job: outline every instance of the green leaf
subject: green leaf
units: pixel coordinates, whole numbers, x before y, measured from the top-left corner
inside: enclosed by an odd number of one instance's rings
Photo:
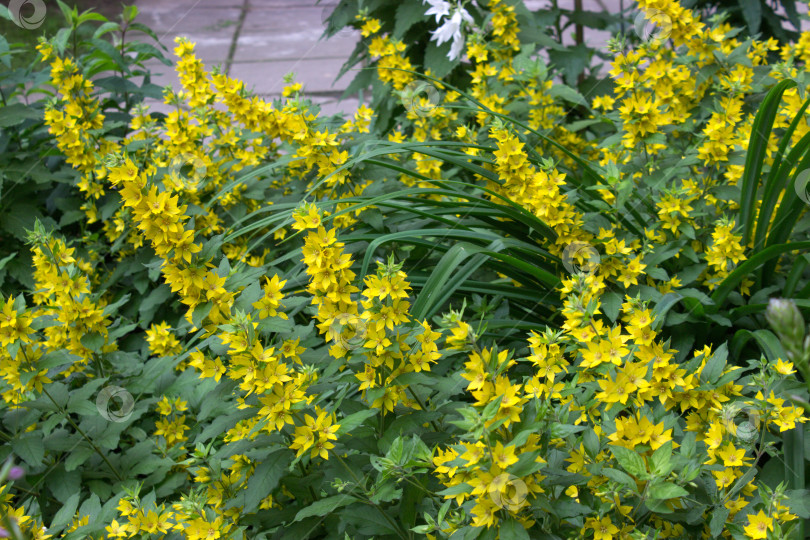
[[[7,263],[9,262],[17,256],[17,252],[15,252],[1,259],[0,260],[0,270],[3,270]]]
[[[801,489],[799,490],[786,490],[785,494],[787,498],[786,502],[791,512],[803,519],[810,519],[810,490]]]
[[[439,78],[443,78],[449,74],[459,63],[459,59],[451,60],[447,57],[450,50],[450,43],[445,43],[441,46],[437,46],[435,41],[430,41],[425,49],[424,66],[426,70],[430,70],[433,77]]]
[[[618,293],[612,292],[607,292],[601,296],[600,300],[603,313],[614,323],[617,319],[620,311],[622,300]]]
[[[786,358],[786,354],[780,341],[770,330],[760,329],[753,332],[743,329],[739,329],[735,334],[731,341],[732,353],[732,357],[738,357],[741,353],[742,349],[749,340],[754,339],[761,350],[770,361],[775,362],[778,360]]]
[[[738,5],[748,26],[751,35],[757,34],[759,31],[760,25],[762,18],[762,6],[759,0],[738,0]]]
[[[791,79],[785,79],[776,84],[768,93],[759,108],[752,127],[743,174],[739,183],[742,187],[741,201],[739,215],[739,223],[742,228],[742,238],[740,245],[748,246],[754,223],[753,219],[756,201],[756,195],[762,169],[766,156],[768,142],[776,115],[778,111],[782,95],[788,88],[796,86],[796,82]]]
[[[60,532],[72,521],[78,507],[80,499],[80,493],[76,492],[68,498],[59,510],[55,515],[48,529],[48,533],[55,537]]]
[[[360,425],[366,420],[379,414],[379,410],[375,409],[365,409],[349,415],[339,421],[339,427],[337,431],[337,435],[348,433]]]
[[[0,108],[0,128],[6,128],[18,125],[29,119],[37,119],[42,120],[42,114],[40,111],[22,103],[12,103],[8,105]]]
[[[88,445],[81,445],[72,451],[65,461],[65,470],[69,472],[75,470],[91,457],[96,452]]]
[[[713,353],[710,359],[709,358],[700,374],[700,380],[705,383],[715,381],[722,373],[726,365],[728,353],[727,343],[723,342]]]
[[[559,438],[565,438],[573,434],[578,433],[587,429],[586,426],[580,425],[563,424],[559,423],[555,423],[551,425],[550,434],[553,439]]]
[[[640,478],[646,476],[647,472],[645,461],[641,456],[634,451],[620,446],[610,446],[609,448],[623,469],[633,476]]]
[[[717,538],[720,536],[725,527],[726,520],[727,520],[730,513],[729,509],[724,506],[719,506],[714,509],[709,525],[710,529],[710,533],[712,537]]]
[[[552,97],[564,99],[564,100],[589,108],[589,104],[585,98],[576,90],[567,85],[563,84],[555,83],[548,92]]]
[[[118,300],[113,303],[109,304],[104,307],[103,314],[106,317],[116,313],[117,309],[123,305],[124,305],[130,300],[131,296],[130,294],[124,294]]]
[[[293,523],[309,517],[317,517],[326,516],[338,508],[348,505],[355,501],[355,498],[346,494],[339,494],[321,499],[301,510],[296,514]]]
[[[635,492],[637,492],[637,485],[635,481],[632,477],[621,471],[615,469],[609,468],[605,468],[600,472],[605,476],[618,483]]]
[[[690,493],[682,487],[672,483],[666,482],[655,484],[649,489],[649,496],[653,499],[665,500],[687,496]]]
[[[172,297],[171,289],[168,285],[162,284],[151,291],[141,302],[139,308],[139,312],[141,317],[145,323],[151,322],[155,313],[161,305]]]
[[[91,42],[94,49],[91,56],[99,56],[108,58],[113,62],[118,70],[123,71],[125,75],[129,74],[129,69],[128,64],[121,55],[119,51],[109,42],[103,39],[91,39]]]
[[[773,211],[779,197],[786,187],[793,187],[792,193],[796,192],[796,175],[788,186],[788,176],[801,156],[805,154],[810,143],[810,137],[806,134],[798,141],[785,157],[785,151],[791,143],[794,134],[800,123],[805,116],[805,111],[810,104],[810,100],[806,100],[797,112],[789,127],[784,131],[776,154],[773,158],[773,164],[764,184],[764,188],[758,213],[758,220],[754,237],[754,251],[761,248],[768,230],[772,229],[770,244],[779,243],[772,241],[787,230],[792,224],[778,220],[773,222]],[[781,203],[779,211],[781,216],[796,198],[789,197]],[[804,169],[799,168],[796,174]]]
[[[11,441],[11,445],[12,449],[17,456],[22,459],[32,467],[39,468],[42,464],[44,458],[45,450],[41,433],[32,432],[23,434],[18,438]]]
[[[651,472],[655,475],[665,477],[672,471],[671,459],[672,449],[672,441],[668,441],[654,452],[650,459]]]
[[[70,364],[82,358],[63,349],[56,350],[46,353],[37,363],[38,369],[50,369],[54,367]]]
[[[594,431],[589,429],[583,435],[583,444],[585,449],[589,456],[595,459],[598,454],[600,450],[600,444],[598,435]]]
[[[795,427],[787,431],[783,434],[785,461],[785,477],[788,481],[788,489],[805,491],[805,463],[804,426],[797,422]]]
[[[80,341],[83,346],[87,348],[96,353],[100,352],[105,342],[105,338],[98,332],[94,332],[81,336]]]
[[[664,500],[660,499],[648,498],[644,503],[647,509],[654,513],[661,514],[669,514],[674,512],[667,504]]]
[[[500,522],[498,531],[500,540],[530,540],[530,536],[524,526],[513,517],[510,516],[509,518]]]
[[[416,23],[424,20],[424,13],[426,9],[420,0],[400,0],[396,13],[393,37],[398,39],[402,38],[403,34],[411,28]]]
[[[213,302],[209,301],[195,307],[192,316],[192,322],[196,328],[203,328],[203,322],[210,312],[213,307]]]
[[[265,458],[256,468],[253,475],[249,479],[247,483],[247,487],[242,493],[241,502],[243,505],[242,513],[246,514],[253,512],[258,508],[260,502],[274,491],[278,485],[279,481],[285,472],[292,459],[291,454],[287,451],[282,450],[274,452]]]
[[[520,478],[528,476],[546,467],[546,463],[536,461],[540,454],[539,449],[534,451],[521,453],[517,462],[509,467],[508,472]]]
[[[400,518],[406,527],[413,527],[416,522],[417,514],[417,506],[421,504],[424,496],[424,487],[410,482],[403,485],[402,489],[402,493],[399,512]],[[437,519],[441,521],[441,516]]]

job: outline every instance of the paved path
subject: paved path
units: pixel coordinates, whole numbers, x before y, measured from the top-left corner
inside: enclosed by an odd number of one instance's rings
[[[155,31],[164,45],[173,50],[175,36],[185,36],[197,44],[196,53],[209,70],[219,63],[231,76],[244,80],[246,87],[269,99],[280,97],[284,85],[283,76],[295,71],[296,79],[304,85],[304,92],[315,102],[321,104],[324,114],[331,114],[340,110],[353,111],[358,105],[357,98],[338,100],[355,75],[351,72],[336,80],[339,70],[351,53],[360,37],[355,30],[345,30],[327,40],[320,40],[324,30],[324,20],[336,5],[335,0],[249,0],[135,0],[139,10],[138,21],[146,24]],[[170,67],[155,62],[154,82],[159,85],[180,86],[177,77]]]
[[[337,0],[218,0],[135,0],[140,12],[138,20],[153,28],[165,45],[172,50],[175,36],[185,36],[197,44],[196,53],[209,69],[217,64],[222,65],[229,75],[241,79],[261,96],[271,99],[281,96],[284,74],[295,71],[296,79],[304,85],[304,92],[315,102],[321,104],[323,113],[330,114],[340,111],[354,112],[359,103],[357,96],[339,100],[354,75],[353,71],[336,80],[340,69],[353,50],[360,37],[357,31],[346,29],[327,40],[322,40],[325,19],[337,4]],[[162,86],[169,84],[176,87],[180,84],[172,69],[154,62],[154,82]],[[584,0],[584,9],[595,11],[609,8],[618,12],[620,0]],[[589,45],[598,46],[610,38],[606,32],[596,32],[585,36]],[[524,0],[528,8],[537,9],[547,6],[548,0]],[[573,4],[574,0],[561,0]]]
[[[279,98],[284,85],[283,76],[295,71],[297,81],[304,85],[304,93],[321,106],[324,114],[332,114],[339,111],[352,112],[360,104],[356,96],[340,101],[343,92],[356,74],[351,71],[336,81],[337,74],[360,38],[358,31],[347,29],[327,40],[321,40],[325,20],[339,0],[134,0],[140,11],[138,20],[153,28],[163,44],[172,50],[175,36],[186,36],[197,44],[196,53],[209,70],[218,63],[232,76],[243,80],[246,86],[267,99]],[[582,0],[584,10],[617,13],[633,4],[633,0]],[[171,68],[155,62],[149,66],[154,70],[156,84],[179,87],[179,81]],[[591,47],[601,47],[610,37],[608,32],[586,30],[585,43]],[[548,7],[549,0],[523,0],[531,11]],[[574,0],[559,0],[562,7],[573,8]],[[565,41],[573,44],[574,38],[567,35]],[[806,6],[800,3],[799,10],[806,12]],[[163,110],[162,104],[158,104],[152,108]]]

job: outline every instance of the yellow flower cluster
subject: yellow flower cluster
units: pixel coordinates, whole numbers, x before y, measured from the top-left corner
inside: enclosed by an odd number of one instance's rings
[[[354,376],[361,382],[359,387],[364,397],[371,397],[371,406],[392,412],[398,403],[414,408],[419,406],[406,396],[406,386],[398,383],[397,378],[405,373],[427,371],[440,356],[436,342],[440,334],[433,331],[427,321],[422,321],[415,332],[405,329],[412,321],[409,315],[410,303],[407,298],[410,287],[405,274],[395,264],[379,265],[377,275],[366,276],[363,292],[352,284],[355,274],[349,269],[352,263],[351,257],[343,251],[343,243],[337,241],[335,229],[326,230],[321,224],[321,217],[314,205],[302,207],[296,214],[296,229],[311,229],[306,238],[303,250],[303,260],[310,278],[308,289],[317,308],[318,329],[332,345],[328,351],[336,359],[351,359],[356,351],[362,352],[365,362],[362,370]],[[352,296],[359,292],[365,298],[358,300]]]
[[[724,220],[717,223],[712,233],[712,243],[706,251],[706,260],[710,269],[705,282],[711,288],[716,287],[723,279],[729,275],[736,265],[745,258],[743,247],[739,244],[743,237],[733,232],[734,223]]]
[[[498,149],[493,152],[495,159],[495,170],[503,185],[489,185],[494,190],[504,195],[513,201],[518,201],[538,218],[554,230],[557,235],[552,252],[559,255],[567,245],[577,241],[586,242],[592,238],[583,228],[583,217],[567,201],[567,197],[559,187],[565,184],[564,176],[555,169],[547,170],[536,170],[527,157],[524,145],[515,135],[504,129],[493,129],[490,134],[497,142]]]
[[[403,54],[406,49],[406,45],[402,42],[387,36],[375,36],[369,45],[369,53],[372,57],[377,59],[377,73],[380,80],[387,83],[391,83],[395,90],[402,90],[409,83],[413,81],[413,75],[407,71],[413,71],[414,67],[407,56]]]
[[[187,103],[193,112],[174,110],[159,129],[143,108],[135,111],[132,135],[119,144],[93,135],[105,121],[91,84],[73,62],[42,46],[60,97],[46,112],[46,122],[69,162],[79,170],[90,222],[96,218],[95,199],[112,192],[122,204],[102,227],[109,241],[126,233],[129,255],[142,246],[155,252],[163,279],[186,307],[185,320],[206,339],[177,368],[193,367],[203,379],[228,380],[244,415],[222,435],[225,443],[254,440],[260,433],[284,441],[297,463],[334,458],[342,420],[313,389],[319,376],[299,338],[276,330],[293,326],[290,293],[308,292],[314,307],[295,317],[312,317],[329,346],[335,369],[346,372],[363,399],[383,416],[404,408],[427,409],[411,382],[460,349],[466,356],[459,376],[467,382],[462,435],[432,456],[433,473],[448,490],[443,497],[466,507],[474,527],[493,527],[506,518],[532,527],[531,503],[544,492],[546,457],[555,455],[567,472],[587,479],[554,495],[572,505],[593,504],[592,514],[578,523],[581,535],[607,539],[631,534],[637,518],[602,469],[620,449],[632,449],[649,469],[657,452],[673,447],[673,433],[684,432],[709,450],[706,462],[733,521],[758,495],[745,472],[757,461],[754,440],[770,430],[785,431],[806,420],[799,409],[770,393],[744,403],[748,424],[737,424],[744,389],[731,380],[736,368],[725,367],[722,348],[705,347],[681,362],[660,334],[650,305],[627,295],[609,324],[603,295],[646,282],[663,294],[681,286],[677,277],[644,276],[650,245],[689,235],[695,255],[702,253],[709,269],[699,278],[712,289],[746,257],[733,223],[716,217],[736,205],[706,192],[715,185],[705,171],[719,169],[732,186],[741,175],[741,166],[729,163],[732,153],[746,148],[753,118],[742,111],[753,84],[753,67],[717,65],[714,53],[728,53],[741,45],[723,24],[710,28],[672,0],[640,0],[642,10],[673,22],[668,37],[697,58],[700,65],[718,67],[717,85],[698,80],[662,40],[654,39],[613,59],[616,96],[599,96],[593,105],[622,125],[626,136],[614,145],[596,146],[558,124],[566,112],[551,95],[552,81],[504,91],[502,86],[522,76],[511,64],[520,48],[516,10],[504,0],[490,0],[491,41],[473,35],[468,42],[472,96],[494,112],[505,115],[514,99],[528,102],[531,129],[547,129],[567,148],[600,158],[603,165],[627,164],[639,153],[654,157],[668,148],[662,136],[686,136],[693,110],[708,99],[718,104],[703,125],[696,157],[678,184],[648,205],[659,220],[639,239],[619,225],[587,229],[580,199],[563,189],[568,182],[554,164],[531,165],[523,135],[506,129],[485,110],[474,114],[481,132],[459,123],[460,114],[449,106],[461,96],[436,83],[445,103],[413,90],[406,44],[380,33],[380,20],[360,18],[380,80],[396,89],[407,113],[388,138],[424,142],[454,133],[472,160],[488,150],[476,145],[488,133],[497,146],[485,168],[495,175],[487,186],[497,195],[519,204],[549,228],[548,252],[564,261],[595,268],[562,281],[559,331],[531,332],[528,354],[480,345],[476,331],[456,313],[446,319],[444,351],[439,351],[442,334],[411,314],[409,277],[391,258],[355,285],[354,263],[337,231],[355,224],[359,211],[340,198],[360,195],[371,180],[356,183],[347,167],[346,137],[369,132],[374,112],[365,106],[335,133],[322,126],[301,99],[302,85],[288,80],[281,109],[245,92],[241,82],[204,69],[188,40],[178,39],[177,68],[184,91],[166,96],[167,103]],[[49,350],[65,349],[80,358],[63,375],[84,370],[96,353],[115,351],[105,310],[109,299],[91,294],[100,281],[91,263],[61,240],[50,238],[34,247],[35,310],[11,298],[0,301],[0,357],[6,402],[17,406],[52,381],[38,363]],[[226,537],[240,526],[242,507],[222,503],[239,497],[260,465],[250,455],[234,454],[216,468],[201,460],[186,471],[186,436],[194,423],[185,400],[164,398],[157,402],[153,434],[163,455],[178,459],[175,468],[198,484],[192,494],[173,505],[144,503],[133,492],[119,501],[120,518],[107,527],[108,537],[127,538],[178,531],[193,540]],[[293,212],[292,230],[303,232],[302,259],[309,283],[273,274],[248,286],[239,282],[241,266],[262,267],[275,246],[256,254],[246,238],[211,239],[227,229],[230,209],[270,216],[254,229],[263,238],[285,239],[286,215],[245,192],[236,172],[271,160],[288,160],[282,174],[255,171],[260,186],[289,194],[291,182],[305,187],[316,198],[336,201],[332,216],[310,203]],[[157,358],[184,354],[183,331],[163,321],[146,329],[147,350]],[[443,178],[442,159],[417,153],[411,157],[414,175],[402,174],[402,183],[427,188]],[[745,533],[751,538],[765,538],[774,521],[796,518],[777,503],[767,513],[749,514]],[[618,185],[661,172],[651,159],[642,171],[600,187],[609,203],[619,200]],[[6,497],[0,506],[37,538],[48,537]],[[747,50],[752,66],[761,65],[775,43],[752,40]],[[802,105],[797,93],[788,91],[777,124],[783,126]],[[704,205],[714,226],[711,243],[693,237]],[[650,523],[665,537],[682,537],[685,530],[654,515]],[[39,343],[30,324],[39,312],[59,323],[43,328]],[[530,416],[544,421],[548,434],[516,430]],[[806,39],[782,55],[790,58],[810,55]],[[602,252],[597,265],[588,250],[570,252],[570,247],[592,243]],[[791,372],[791,364],[764,367],[770,374]],[[268,493],[258,508],[269,509],[281,504]],[[630,488],[644,488],[643,474],[632,474]],[[591,438],[573,445],[571,435],[584,430]],[[124,150],[135,140],[153,141],[139,150]],[[452,519],[444,532],[452,533],[465,519]],[[86,523],[86,516],[70,525],[73,531]],[[680,510],[678,503],[664,502],[666,510]],[[796,137],[810,131],[803,121]],[[571,157],[549,149],[568,163]]]
[[[13,497],[6,492],[8,485],[0,485],[0,513],[5,516],[14,521],[26,538],[32,540],[46,540],[54,536],[47,533],[47,529],[43,524],[41,519],[36,519],[26,514],[25,510],[22,506],[15,508],[12,504]]]

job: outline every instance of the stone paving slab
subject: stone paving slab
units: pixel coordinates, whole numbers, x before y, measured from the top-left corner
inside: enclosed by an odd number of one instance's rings
[[[302,83],[306,92],[325,93],[342,93],[353,77],[352,72],[345,74],[338,82],[334,82],[343,62],[336,61],[333,57],[324,59],[284,60],[268,62],[244,63],[234,63],[231,67],[230,76],[242,80],[248,89],[253,89],[259,94],[264,95],[280,93],[284,85],[283,78],[287,73],[295,72],[297,81]]]
[[[322,19],[323,9],[317,6],[277,7],[268,6],[260,8],[251,4],[242,29],[245,32],[272,32],[276,31],[291,32],[298,32],[306,29],[318,36],[323,33],[324,27]]]
[[[242,8],[246,0],[135,0],[135,4],[141,14],[150,11],[176,12],[179,16],[191,10],[211,8]]]
[[[205,64],[206,69],[210,69],[213,65],[223,65],[227,62],[228,52],[232,38],[228,36],[207,36],[199,34],[187,33],[189,34],[182,34],[195,44],[195,55]],[[168,51],[163,51],[165,56],[170,60],[174,62],[179,58],[173,53],[176,46],[174,39],[174,35],[168,35],[159,40],[167,47]],[[170,66],[164,66],[160,64],[163,69],[174,69]]]
[[[139,10],[139,21],[153,28],[163,44],[173,50],[175,36],[184,36],[196,44],[195,53],[209,70],[215,65],[223,65],[231,76],[243,80],[248,87],[265,96],[279,94],[284,85],[283,76],[295,71],[297,81],[303,84],[307,92],[313,92],[326,100],[324,107],[337,107],[336,96],[341,95],[353,77],[350,73],[335,82],[340,68],[353,51],[360,37],[357,31],[342,32],[326,41],[321,39],[325,20],[336,4],[335,0],[184,0],[136,0]],[[154,83],[178,88],[179,83],[173,69],[155,63]]]
[[[212,33],[224,35],[233,36],[237,26],[241,11],[241,7],[197,7],[187,10],[175,9],[161,9],[139,10],[138,20],[153,29],[159,36],[163,34],[172,33],[176,35],[189,33],[206,34]]]
[[[153,29],[159,38],[160,42],[168,48],[170,53],[175,48],[174,40],[176,36],[184,36],[196,44],[195,50],[198,57],[207,63],[221,63],[227,60],[230,47],[240,13],[240,8],[196,8],[184,14],[166,10],[155,10],[141,11],[137,20]],[[173,54],[169,55],[174,59]]]
[[[257,61],[332,58],[341,65],[351,54],[355,48],[359,38],[359,33],[339,34],[325,40],[317,33],[309,29],[282,32],[272,31],[268,32],[250,29],[244,29],[240,34],[233,62],[244,62]]]
[[[266,97],[278,96],[284,84],[283,76],[292,71],[307,93],[322,102],[326,111],[333,112],[343,107],[352,112],[357,106],[357,99],[336,101],[354,77],[353,71],[335,81],[335,77],[354,49],[360,37],[356,30],[346,30],[327,40],[321,40],[325,20],[339,0],[135,0],[140,12],[138,20],[153,28],[166,46],[172,51],[174,36],[183,35],[196,43],[196,53],[210,71],[214,65],[222,65],[230,75],[244,81],[247,87]],[[635,4],[632,0],[581,0],[585,11],[617,13]],[[179,84],[172,68],[156,64],[155,84],[169,84],[177,88]],[[602,48],[611,36],[609,32],[586,30],[585,42],[589,47]],[[523,0],[530,10],[547,8],[550,0]],[[566,43],[574,44],[573,27],[563,36]],[[573,8],[574,0],[561,0],[561,7]],[[806,11],[806,5],[800,3],[799,10]]]

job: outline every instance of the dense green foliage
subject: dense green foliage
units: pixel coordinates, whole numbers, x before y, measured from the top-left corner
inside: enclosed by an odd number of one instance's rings
[[[149,113],[143,98],[162,97],[141,65],[163,55],[128,8],[120,24],[61,6],[67,26],[38,46],[40,64],[3,71],[2,144],[0,331],[0,459],[0,526],[14,538],[579,538],[799,538],[810,512],[805,484],[805,411],[810,404],[810,342],[801,310],[810,307],[807,201],[810,157],[805,45],[742,38],[738,31],[665,0],[638,3],[658,30],[619,37],[605,50],[583,56],[580,70],[558,40],[542,37],[543,16],[499,0],[464,4],[474,25],[437,47],[425,32],[464,18],[457,5],[437,19],[412,2],[418,19],[380,3],[339,8],[334,25],[355,24],[365,36],[357,53],[370,64],[356,84],[372,86],[372,101],[350,118],[322,118],[294,80],[274,104],[250,95],[241,83],[202,65],[188,40],[178,40],[174,55],[182,91],[163,90],[162,98],[176,109],[167,115]],[[600,86],[579,84],[598,73],[600,58],[610,60],[611,78]],[[0,40],[3,64],[20,48]],[[466,53],[449,62],[450,46]]]

